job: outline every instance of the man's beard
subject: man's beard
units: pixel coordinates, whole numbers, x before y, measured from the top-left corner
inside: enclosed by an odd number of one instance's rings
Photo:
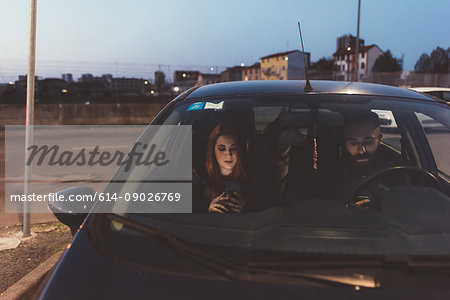
[[[378,165],[375,153],[371,154],[366,152],[364,154],[352,156],[349,153],[348,156],[350,171],[356,175],[367,175],[373,172],[377,169]]]
[[[351,156],[351,160],[355,167],[360,167],[362,168],[368,166],[373,158],[373,154],[368,154],[370,153],[366,152],[360,155]]]

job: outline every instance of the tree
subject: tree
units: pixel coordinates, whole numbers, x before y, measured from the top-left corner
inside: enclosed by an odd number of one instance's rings
[[[431,63],[431,59],[429,55],[425,53],[423,53],[420,57],[416,63],[414,67],[415,72],[424,73],[431,72],[432,68]]]
[[[323,57],[316,62],[311,65],[311,69],[319,71],[333,71],[334,66],[334,62],[333,58],[327,58]]]
[[[438,47],[432,51],[430,55],[423,53],[420,57],[416,63],[414,68],[416,72],[421,73],[450,73],[449,65],[450,47],[446,50],[442,48]]]
[[[431,56],[430,55],[432,68],[433,73],[449,73],[449,63],[450,47],[446,50],[442,49],[444,48],[437,47],[436,49],[432,51]]]
[[[394,72],[401,71],[402,69],[401,65],[399,64],[397,59],[392,56],[391,52],[388,49],[384,54],[380,55],[375,62],[373,67],[372,70],[374,72]]]
[[[323,57],[316,62],[311,64],[311,67],[309,72],[310,78],[311,79],[332,80],[333,78],[334,62],[333,58],[327,58]]]

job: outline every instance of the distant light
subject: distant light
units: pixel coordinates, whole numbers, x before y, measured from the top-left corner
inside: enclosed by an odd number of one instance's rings
[[[146,80],[144,82],[145,85],[148,85],[149,82]]]
[[[215,68],[211,67],[210,70],[213,71],[214,69]]]
[[[62,89],[61,92],[63,93],[67,93],[69,91],[66,89]]]
[[[155,92],[156,91],[152,90],[149,92],[153,95]]]
[[[352,48],[349,46],[347,47],[347,51],[351,51]]]
[[[179,92],[180,88],[176,86],[175,85],[174,90],[175,92]]]
[[[243,63],[241,63],[240,66],[243,67],[246,65]]]
[[[186,73],[183,73],[182,76],[184,78],[187,76]]]
[[[285,60],[288,61],[288,57],[286,55]]]
[[[11,81],[8,83],[11,85],[13,85],[13,82]]]

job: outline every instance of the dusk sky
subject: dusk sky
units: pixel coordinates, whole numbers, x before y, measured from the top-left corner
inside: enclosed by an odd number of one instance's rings
[[[280,0],[276,1],[248,0],[176,0],[160,1],[138,0],[126,1],[120,0],[78,0],[74,1],[38,0],[37,37],[37,61],[57,61],[111,62],[154,64],[174,64],[214,66],[233,66],[243,62],[248,65],[258,61],[260,57],[273,53],[300,48],[297,21],[301,21],[306,51],[311,52],[313,62],[324,57],[331,57],[336,49],[336,37],[349,33],[356,35],[357,11],[357,0]],[[376,44],[384,51],[389,49],[395,57],[405,56],[404,70],[412,70],[416,61],[423,52],[429,53],[438,46],[446,48],[450,46],[450,0],[362,0],[360,35],[367,45]],[[7,66],[1,66],[2,61],[27,60],[29,0],[1,0],[0,5],[0,73],[8,73]]]

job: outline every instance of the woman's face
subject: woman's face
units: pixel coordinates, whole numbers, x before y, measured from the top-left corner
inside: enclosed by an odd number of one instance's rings
[[[237,156],[238,144],[236,139],[232,137],[224,135],[226,136],[219,136],[216,142],[215,147],[215,154],[216,160],[220,168],[221,175],[227,176],[231,174],[235,167],[237,163]]]

